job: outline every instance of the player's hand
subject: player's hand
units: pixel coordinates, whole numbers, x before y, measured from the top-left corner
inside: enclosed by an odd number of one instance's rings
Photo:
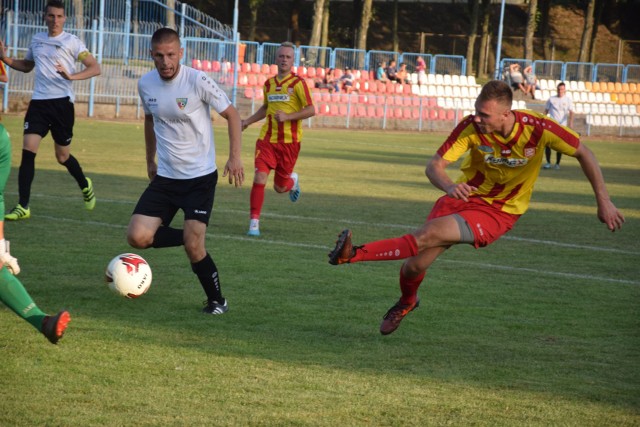
[[[151,163],[147,165],[147,170],[148,176],[151,182],[156,176],[157,174],[157,164],[154,162]]]
[[[248,126],[248,125],[245,120],[241,120],[241,130],[244,131]]]
[[[614,232],[617,230],[621,229],[622,225],[625,221],[624,217],[610,200],[608,202],[602,203],[598,205],[598,217],[601,222],[605,224],[610,231]]]
[[[223,177],[228,177],[229,184],[235,184],[235,187],[241,187],[244,181],[244,171],[243,167],[242,162],[238,157],[238,159],[230,157],[227,162],[224,169],[223,173]]]
[[[453,185],[447,190],[447,194],[452,198],[461,199],[467,202],[470,195],[477,190],[477,187],[471,186],[465,183],[458,183]]]
[[[4,40],[0,40],[0,60],[2,60],[6,55],[6,51],[7,49],[3,41]]]
[[[288,115],[282,111],[280,110],[279,110],[275,112],[274,117],[278,122],[284,122],[288,120]]]
[[[60,74],[64,79],[68,80],[72,80],[71,76],[67,71],[60,63],[56,63],[55,67],[58,74]]]
[[[15,275],[19,274],[21,270],[18,263],[17,259],[10,254],[9,249],[9,242],[7,241],[5,242],[6,248],[1,248],[0,259],[0,268],[5,266],[11,274]]]

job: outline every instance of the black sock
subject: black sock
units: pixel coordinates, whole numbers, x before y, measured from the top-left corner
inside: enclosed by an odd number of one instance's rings
[[[35,173],[35,161],[36,153],[22,149],[22,158],[19,170],[18,182],[19,192],[19,203],[23,208],[28,208],[30,197],[30,191]]]
[[[62,165],[66,167],[68,171],[74,178],[78,184],[81,190],[88,187],[88,183],[80,165],[76,158],[72,155],[69,155],[69,158]]]
[[[152,245],[153,248],[157,248],[174,247],[184,245],[183,230],[181,229],[172,228],[167,226],[160,226],[154,235],[154,239]]]
[[[206,294],[209,301],[215,301],[223,305],[225,301],[222,296],[220,287],[218,271],[214,262],[208,253],[207,254],[204,259],[196,263],[192,263],[192,271],[197,275],[202,287]]]

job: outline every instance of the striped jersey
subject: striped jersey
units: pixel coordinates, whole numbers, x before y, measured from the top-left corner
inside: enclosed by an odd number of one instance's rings
[[[544,157],[545,146],[564,154],[573,156],[580,144],[578,134],[570,129],[560,125],[554,120],[539,113],[526,110],[515,110],[515,125],[510,135],[506,139],[497,133],[483,134],[475,122],[473,115],[468,116],[460,122],[437,152],[442,158],[450,162],[456,161],[468,152],[461,165],[462,175],[456,180],[479,188],[471,197],[480,197],[488,203],[507,213],[521,215],[528,209],[530,200]]]
[[[302,131],[301,120],[278,122],[275,118],[276,111],[280,110],[287,114],[297,112],[309,105],[313,105],[312,96],[305,80],[293,73],[289,73],[283,80],[279,81],[277,75],[270,78],[266,81],[263,88],[264,96],[264,104],[267,108],[266,113],[266,120],[261,129],[259,139],[267,142],[276,143],[301,143]]]

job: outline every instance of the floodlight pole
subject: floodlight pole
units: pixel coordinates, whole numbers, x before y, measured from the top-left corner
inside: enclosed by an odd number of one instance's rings
[[[239,50],[238,18],[239,10],[238,5],[239,1],[235,0],[234,3],[233,28],[233,42],[235,47],[233,52],[235,52],[233,60],[234,64],[233,71],[232,102],[233,105],[236,106],[236,96],[237,88],[238,72],[239,60],[238,56]]]
[[[501,50],[502,38],[503,26],[505,6],[505,0],[501,0],[501,8],[499,24],[499,28],[497,44],[496,53],[495,70],[494,79],[500,79],[500,70]]]

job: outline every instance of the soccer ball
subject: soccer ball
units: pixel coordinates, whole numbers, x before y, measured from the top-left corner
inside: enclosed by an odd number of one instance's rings
[[[124,253],[113,258],[106,268],[105,277],[108,287],[115,293],[128,298],[135,298],[139,297],[148,291],[152,281],[152,273],[149,264],[141,256],[131,253]]]

